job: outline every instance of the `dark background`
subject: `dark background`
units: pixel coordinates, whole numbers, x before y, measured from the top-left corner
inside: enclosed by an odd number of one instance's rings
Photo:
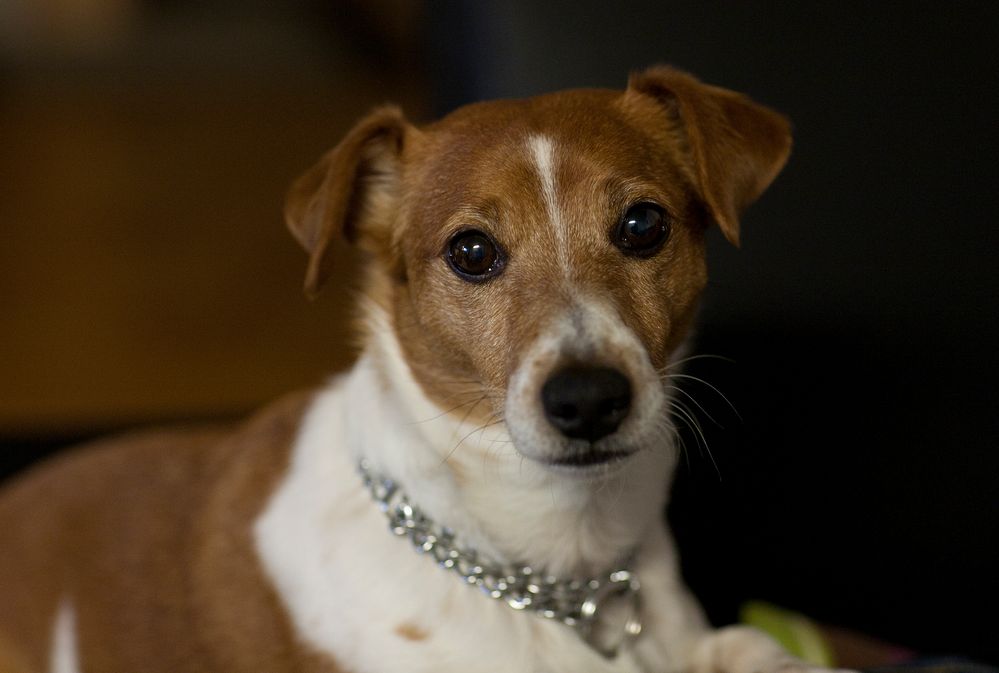
[[[73,350],[81,306],[114,295],[105,286],[144,282],[149,263],[132,266],[119,261],[148,253],[148,243],[113,238],[93,245],[117,250],[106,285],[68,300],[38,287],[37,274],[50,265],[30,192],[10,189],[0,204],[0,234],[21,236],[17,263],[28,268],[6,290],[13,303],[51,306],[52,326],[64,335],[42,355],[23,344],[39,340],[30,320],[6,319],[9,376],[0,384],[3,469],[8,473],[66,441],[151,421],[237,415],[283,390],[311,383],[350,360],[344,341],[344,296],[296,305],[301,259],[281,238],[278,210],[284,185],[373,104],[395,98],[419,121],[479,98],[526,95],[573,86],[623,87],[628,70],[666,61],[780,109],[795,123],[795,149],[788,167],[743,220],[743,248],[735,251],[715,231],[710,240],[710,282],[695,351],[725,357],[692,360],[687,371],[723,392],[737,413],[708,385],[686,379],[712,460],[693,431],[686,432],[687,453],[671,509],[688,579],[717,623],[733,622],[740,602],[758,597],[928,653],[963,654],[999,663],[996,610],[999,599],[999,413],[995,388],[999,379],[999,233],[996,221],[997,10],[987,3],[894,3],[522,2],[453,2],[293,3],[278,12],[261,3],[131,2],[133,17],[114,48],[46,48],[42,39],[25,46],[8,35],[5,63],[8,122],[19,100],[67,100],[65,91],[94,90],[114,103],[109,128],[133,124],[144,139],[151,125],[184,148],[169,175],[184,184],[228,132],[234,147],[259,149],[207,174],[219,188],[172,191],[174,214],[162,216],[162,200],[138,201],[117,225],[125,232],[154,218],[153,232],[182,227],[153,263],[168,280],[143,291],[185,307],[204,298],[206,285],[224,288],[196,314],[177,307],[177,317],[202,326],[176,330],[154,358],[141,346],[131,356],[129,373],[68,367],[24,383],[58,348]],[[164,325],[158,306],[131,296],[95,343],[109,364],[122,352],[115,340],[139,324]],[[203,128],[206,106],[213,133],[186,132],[164,121],[179,100],[194,98],[190,128]],[[105,211],[73,212],[66,227],[96,227]],[[3,167],[20,176],[38,152],[35,145]],[[221,189],[230,207],[205,216]],[[65,383],[99,374],[107,378],[89,386]],[[151,162],[163,161],[164,148],[153,143]],[[219,268],[246,266],[218,281]],[[163,368],[134,372],[152,359]],[[169,275],[178,257],[187,265]]]
[[[740,599],[765,598],[830,622],[853,626],[926,652],[962,652],[999,662],[995,606],[999,597],[999,450],[999,318],[999,229],[996,225],[997,14],[993,4],[649,2],[585,3],[557,1],[475,9],[461,22],[442,23],[436,45],[459,43],[470,54],[458,76],[442,80],[447,106],[481,97],[518,96],[573,85],[621,86],[623,71],[660,61],[681,65],[708,81],[743,91],[791,116],[796,146],[785,172],[744,219],[742,250],[732,250],[718,234],[710,242],[711,281],[696,350],[732,359],[696,359],[687,369],[724,392],[740,416],[706,386],[689,380],[686,387],[716,422],[694,405],[718,470],[687,432],[689,464],[681,473],[672,510],[688,578],[718,622],[734,621]]]

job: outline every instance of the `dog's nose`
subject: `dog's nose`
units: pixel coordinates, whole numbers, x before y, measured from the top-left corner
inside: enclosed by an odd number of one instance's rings
[[[541,395],[545,414],[550,423],[567,437],[595,441],[614,432],[628,414],[631,401],[631,387],[628,379],[617,370],[604,367],[573,366],[560,370],[548,379],[542,387]]]

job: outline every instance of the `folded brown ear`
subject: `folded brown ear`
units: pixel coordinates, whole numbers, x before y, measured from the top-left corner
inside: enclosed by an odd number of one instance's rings
[[[387,233],[387,227],[378,228],[398,196],[400,159],[406,130],[409,126],[400,110],[392,105],[376,110],[360,121],[337,146],[322,157],[319,162],[293,183],[287,195],[284,212],[286,224],[294,236],[310,255],[304,288],[309,297],[316,294],[329,274],[330,246],[335,237],[342,234],[352,242],[364,237],[376,245]]]
[[[690,75],[667,66],[657,66],[633,75],[629,81],[629,90],[650,96],[666,107],[684,141],[702,199],[727,239],[735,245],[739,243],[739,217],[745,208],[759,197],[784,166],[791,149],[790,123],[784,116],[737,93],[702,83]]]

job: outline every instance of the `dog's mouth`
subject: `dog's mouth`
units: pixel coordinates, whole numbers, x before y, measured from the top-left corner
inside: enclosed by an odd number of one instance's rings
[[[633,452],[590,449],[568,455],[550,459],[545,461],[546,464],[553,467],[583,470],[595,467],[619,463],[631,456]]]

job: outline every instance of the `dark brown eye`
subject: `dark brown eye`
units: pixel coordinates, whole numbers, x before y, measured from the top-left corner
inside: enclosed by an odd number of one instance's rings
[[[447,259],[451,267],[458,275],[467,280],[477,282],[485,280],[497,274],[502,268],[504,260],[498,247],[486,234],[476,230],[468,230],[459,233],[453,237],[449,243],[447,253]]]
[[[652,255],[664,244],[670,234],[670,226],[665,211],[658,205],[651,203],[643,202],[631,206],[623,216],[613,235],[613,243],[627,254],[644,257]]]

